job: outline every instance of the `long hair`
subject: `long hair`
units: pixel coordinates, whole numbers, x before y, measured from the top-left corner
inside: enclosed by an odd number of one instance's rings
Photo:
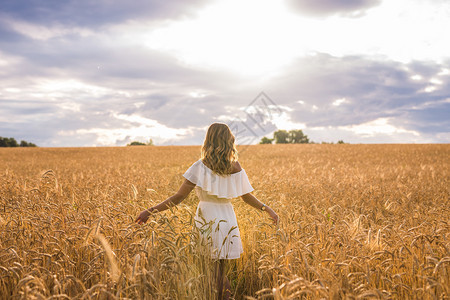
[[[235,144],[235,138],[230,129],[225,123],[214,123],[209,126],[202,148],[201,155],[202,162],[215,173],[221,175],[228,175],[232,173],[233,163],[238,160],[238,153]]]

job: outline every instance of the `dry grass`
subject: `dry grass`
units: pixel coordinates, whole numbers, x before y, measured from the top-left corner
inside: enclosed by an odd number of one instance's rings
[[[237,199],[233,202],[238,219],[245,251],[243,257],[230,266],[229,274],[235,299],[282,299],[448,299],[450,295],[450,262],[449,145],[256,145],[241,150],[240,160],[256,190],[254,194],[277,211],[282,221],[278,227],[272,226],[266,216]],[[176,191],[183,180],[181,175],[199,156],[200,147],[128,147],[122,148],[0,149],[0,294],[2,299],[70,299],[211,299],[215,294],[210,261],[204,260],[202,252],[190,242],[195,238],[192,219],[197,202],[194,192],[174,210],[154,216],[145,226],[134,225],[133,220],[139,211],[166,198]]]

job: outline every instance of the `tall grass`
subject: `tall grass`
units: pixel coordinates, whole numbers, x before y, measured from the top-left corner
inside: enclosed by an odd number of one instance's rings
[[[449,169],[450,145],[257,145],[241,148],[240,160],[256,190],[254,194],[277,211],[281,218],[280,226],[273,226],[267,216],[237,199],[233,201],[239,224],[245,253],[241,258],[229,264],[228,271],[234,299],[444,299],[450,297],[450,238]],[[200,147],[128,147],[124,148],[0,149],[0,299],[123,299],[212,299],[216,296],[213,261],[205,258],[205,249],[194,242],[199,238],[193,228],[193,218],[198,200],[194,193],[176,208],[152,217],[147,224],[142,226],[132,223],[138,212],[172,195],[183,181],[182,174],[199,156]]]

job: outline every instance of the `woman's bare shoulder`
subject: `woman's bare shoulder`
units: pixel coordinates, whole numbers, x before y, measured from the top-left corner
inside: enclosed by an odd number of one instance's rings
[[[237,173],[241,171],[242,169],[242,168],[239,162],[237,161],[233,163],[233,169],[232,173]]]

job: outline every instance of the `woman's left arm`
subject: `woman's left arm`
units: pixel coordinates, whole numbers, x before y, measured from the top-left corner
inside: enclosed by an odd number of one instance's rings
[[[279,220],[279,216],[277,215],[273,209],[259,201],[253,194],[249,193],[242,195],[241,197],[245,203],[249,204],[251,206],[260,210],[263,208],[270,216],[275,224],[277,224]]]
[[[182,202],[189,194],[194,188],[195,184],[186,179],[185,180],[179,189],[178,192],[173,195],[162,202],[152,207],[141,212],[134,222],[141,224],[146,223],[150,215],[150,214],[163,211],[173,206],[175,206]]]

